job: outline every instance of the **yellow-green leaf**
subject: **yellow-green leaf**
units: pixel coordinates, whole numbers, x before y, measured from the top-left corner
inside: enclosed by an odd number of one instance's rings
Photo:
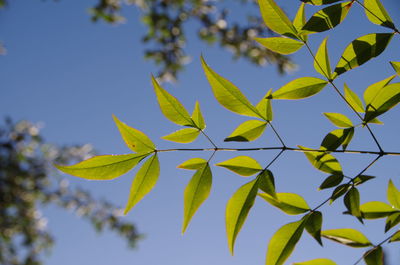
[[[198,101],[196,101],[195,107],[194,109],[191,117],[193,121],[197,128],[204,130],[206,126],[203,116],[201,112],[200,105]]]
[[[354,40],[347,46],[342,55],[334,71],[333,78],[337,77],[337,76],[357,67],[365,63],[371,59],[380,55],[385,49],[394,35],[391,33],[375,33],[373,34],[368,34]]]
[[[190,159],[177,166],[177,168],[192,170],[197,170],[204,166],[206,163],[207,165],[207,160],[206,160],[202,158],[194,158]]]
[[[389,231],[389,230],[395,226],[400,223],[400,212],[394,212],[387,217],[385,227],[385,232]]]
[[[367,122],[386,112],[397,105],[400,101],[400,83],[394,83],[388,85],[384,87],[371,103],[366,106],[366,112],[364,117],[364,121]]]
[[[392,180],[389,180],[389,182],[387,192],[387,198],[390,204],[395,207],[395,208],[400,209],[400,192],[393,183]]]
[[[296,37],[297,33],[295,28],[290,20],[280,7],[276,4],[274,0],[258,0],[258,2],[263,20],[267,27],[273,31],[279,34],[288,36],[292,37]]]
[[[254,117],[263,118],[258,111],[248,100],[236,86],[226,79],[219,75],[208,66],[202,56],[201,59],[202,65],[215,97],[220,104],[229,110],[236,113],[243,115]]]
[[[342,170],[341,166],[335,157],[334,157],[330,154],[323,153],[323,152],[310,151],[308,152],[304,152],[307,158],[314,167],[324,172],[331,174],[338,175],[342,175]],[[308,150],[309,149],[304,147],[300,146],[298,147],[304,150]]]
[[[208,163],[198,169],[190,181],[185,189],[184,194],[184,217],[182,229],[182,233],[184,233],[190,221],[195,213],[201,205],[208,197],[211,189],[212,181],[212,174]]]
[[[151,140],[142,132],[129,126],[122,122],[114,115],[113,114],[113,118],[117,126],[124,141],[129,148],[135,152],[150,152],[154,150],[155,150],[155,146]]]
[[[400,241],[400,231],[398,231],[394,234],[393,235],[389,241],[390,242],[395,242]]]
[[[396,76],[397,75],[393,75],[385,79],[375,83],[367,87],[364,93],[363,97],[366,104],[367,105],[371,104],[379,95],[382,91],[384,87],[388,85]]]
[[[278,198],[276,197],[275,186],[275,182],[273,174],[270,170],[266,169],[268,170],[263,170],[257,177],[259,180],[259,184],[258,182],[259,189],[274,198]]]
[[[308,261],[302,262],[298,262],[292,264],[294,265],[337,265],[336,263],[329,259],[321,258],[320,259],[316,259]]]
[[[272,51],[277,53],[286,55],[294,53],[303,47],[304,43],[301,42],[290,38],[284,37],[271,37],[269,38],[255,38],[256,41],[268,49]]]
[[[304,220],[300,220],[300,221],[289,223],[285,225],[278,229],[269,242],[266,259],[266,265],[282,265],[290,255],[294,249],[302,234],[304,229]]]
[[[343,128],[353,127],[353,124],[350,119],[346,116],[342,114],[338,113],[324,113],[324,114],[334,125],[338,127]]]
[[[321,150],[335,150],[342,145],[345,150],[347,146],[350,142],[354,134],[354,128],[347,128],[345,129],[338,129],[331,132],[326,135],[323,140],[321,144]]]
[[[270,195],[266,193],[260,193],[259,196],[266,200],[268,202],[272,205],[278,208],[284,212],[288,214],[293,215],[301,214],[306,212],[310,209],[306,201],[300,195],[292,193],[276,193],[276,198],[275,198]]]
[[[301,99],[309,97],[314,95],[321,91],[325,87],[328,82],[324,80],[318,78],[310,77],[304,77],[293,80],[272,93],[272,99]]]
[[[233,256],[234,250],[234,246],[236,238],[247,217],[250,210],[254,203],[257,194],[258,186],[258,178],[240,187],[233,195],[229,200],[226,207],[225,219],[227,236],[229,249]]]
[[[129,198],[127,204],[125,208],[124,214],[127,214],[138,202],[142,200],[144,196],[150,192],[154,187],[157,182],[160,172],[160,168],[158,158],[156,154],[150,158],[146,161],[137,173],[133,181],[131,186]]]
[[[273,112],[272,108],[271,99],[270,98],[272,93],[272,89],[270,89],[266,94],[259,102],[256,106],[256,108],[262,116],[262,120],[263,119],[266,121],[272,121],[273,119]]]
[[[365,258],[363,258],[366,264],[367,265],[384,265],[384,257],[381,245],[377,247],[374,247],[374,248],[367,251],[363,256]]]
[[[250,157],[246,156],[238,156],[236,157],[217,164],[215,165],[218,166],[224,167],[240,175],[245,176],[250,176],[256,173],[261,171],[263,169],[258,162],[254,159]]]
[[[395,28],[395,27],[391,18],[384,7],[380,1],[381,0],[364,0],[364,4],[365,8],[364,9],[367,17],[372,23],[386,27],[393,29]]]
[[[365,219],[374,219],[383,218],[388,216],[397,211],[389,205],[383,202],[377,201],[372,201],[363,204],[359,207]]]
[[[301,31],[306,22],[305,8],[305,4],[303,3],[301,3],[299,7],[295,17],[293,21],[293,25],[299,34],[299,37],[305,41],[307,41],[308,37],[307,34],[302,34],[302,32]]]
[[[253,141],[260,137],[264,131],[266,126],[268,123],[264,121],[256,120],[249,120],[239,125],[224,141],[228,142],[229,141],[235,141],[244,142]]]
[[[185,128],[176,131],[168,135],[161,137],[162,139],[175,142],[182,143],[190,143],[194,141],[198,136],[200,132],[199,129],[195,128]]]
[[[360,195],[358,189],[354,187],[352,187],[346,194],[344,198],[344,203],[350,214],[354,216],[359,218],[361,217],[360,204]]]
[[[342,228],[344,229],[339,229],[325,230],[321,232],[321,235],[326,238],[337,242],[351,247],[365,247],[372,246],[372,244],[362,233],[357,230],[349,228]]]
[[[400,75],[400,62],[396,62],[392,61],[390,63],[393,68],[397,74],[398,75]]]
[[[356,93],[349,88],[345,83],[344,86],[344,95],[347,102],[354,110],[358,112],[363,113],[365,112],[363,103]]]
[[[313,211],[307,215],[306,223],[305,227],[307,232],[322,246],[321,233],[322,222],[323,220],[322,213],[318,211]]]
[[[321,43],[315,56],[314,65],[315,70],[326,78],[331,79],[332,77],[330,62],[328,53],[327,44],[328,37],[326,37]]]
[[[157,98],[160,108],[165,117],[171,121],[179,125],[196,127],[189,114],[183,105],[173,96],[160,86],[154,77],[152,77],[152,82]]]
[[[55,167],[64,172],[71,175],[91,180],[110,180],[120,176],[124,174],[130,170],[144,158],[150,154],[146,153],[140,153],[138,154],[116,155],[108,155],[96,156],[83,161],[71,166],[67,166],[55,165]]]

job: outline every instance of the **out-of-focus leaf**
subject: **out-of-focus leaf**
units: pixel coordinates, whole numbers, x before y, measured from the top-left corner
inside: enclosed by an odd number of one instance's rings
[[[400,83],[394,83],[388,85],[384,87],[381,91],[374,99],[371,103],[367,105],[365,114],[364,118],[364,122],[368,122],[373,119],[386,112],[397,105],[400,101]]]
[[[267,93],[259,102],[256,106],[256,107],[259,112],[263,117],[264,120],[268,121],[272,121],[273,119],[273,112],[272,108],[271,99],[270,98],[272,93],[272,89],[270,89]]]
[[[307,152],[303,152],[312,165],[317,169],[322,171],[326,173],[337,175],[342,175],[342,170],[341,166],[335,157],[334,157],[330,154],[324,153],[322,152],[311,151]],[[309,149],[304,147],[300,146],[298,147],[304,150],[308,150]]]
[[[337,242],[351,247],[365,247],[372,246],[372,244],[362,233],[357,230],[349,228],[345,228],[343,229],[339,229],[325,230],[321,232],[321,235],[326,238]]]
[[[260,190],[261,190],[267,194],[269,194],[271,197],[276,198],[275,186],[275,182],[273,174],[270,170],[266,169],[268,170],[264,170],[257,176],[259,180],[258,186]]]
[[[360,195],[358,189],[354,187],[351,187],[349,191],[346,194],[344,198],[344,203],[350,214],[358,218],[361,218],[360,203]]]
[[[391,238],[389,241],[390,242],[395,242],[400,241],[400,231],[397,231]]]
[[[307,218],[305,227],[307,232],[322,246],[321,233],[322,222],[323,220],[322,213],[318,211],[314,211],[309,214]]]
[[[350,184],[343,184],[339,186],[332,192],[332,194],[330,199],[330,203],[332,203],[338,198],[342,196],[348,191],[351,186]]]
[[[277,53],[286,55],[294,53],[303,47],[304,43],[290,38],[282,37],[272,37],[268,38],[255,38],[255,40],[266,48],[272,51]]]
[[[387,198],[390,204],[395,207],[395,208],[400,209],[400,192],[395,186],[392,181],[393,180],[389,180],[389,182],[387,192]]]
[[[115,155],[108,155],[96,156],[83,161],[71,166],[67,166],[55,165],[55,167],[64,172],[71,175],[91,180],[110,180],[120,176],[124,174],[130,170],[144,158],[150,154],[148,153],[139,153],[137,154]]]
[[[396,212],[389,215],[386,220],[385,228],[385,232],[389,231],[390,229],[394,227],[398,224],[400,223],[400,212]]]
[[[365,63],[371,59],[380,55],[386,48],[393,36],[393,33],[376,33],[372,34],[368,34],[356,39],[349,44],[346,48],[343,53],[334,71],[333,78],[335,78],[340,75]]]
[[[298,262],[292,264],[294,265],[337,265],[336,263],[329,259],[321,258],[320,259],[316,259],[308,261],[302,262]]]
[[[324,113],[324,114],[334,125],[338,127],[343,128],[353,127],[353,124],[350,119],[346,116],[342,114],[338,113]]]
[[[256,120],[250,120],[241,124],[225,139],[224,140],[225,142],[232,141],[244,142],[253,141],[260,137],[264,131],[268,123],[264,121]]]
[[[263,170],[263,169],[258,162],[254,159],[250,157],[246,156],[238,156],[236,157],[219,163],[215,165],[218,166],[224,167],[240,175],[245,176],[250,176],[254,174]]]
[[[137,203],[143,199],[143,197],[151,191],[157,182],[160,172],[160,168],[158,158],[156,154],[150,158],[146,161],[137,173],[133,181],[131,186],[129,198],[127,204],[125,208],[124,214],[127,214]]]
[[[329,188],[334,187],[340,184],[343,180],[344,176],[341,174],[339,175],[331,175],[324,180],[322,184],[321,184],[319,188],[320,190]]]
[[[393,68],[397,74],[398,75],[400,75],[400,62],[396,62],[392,61],[390,63]]]
[[[330,4],[341,1],[343,0],[300,0],[303,2],[308,4],[317,5],[325,5]]]
[[[291,215],[295,215],[304,213],[310,210],[310,209],[307,203],[300,195],[292,193],[276,193],[276,198],[275,198],[270,195],[266,193],[260,193],[259,196],[266,200],[268,202],[272,205],[278,208],[284,212]]]
[[[257,194],[259,177],[256,179],[240,187],[229,200],[226,209],[225,219],[227,236],[229,249],[233,256],[234,250],[234,246],[236,238],[247,217],[250,210],[254,203]]]
[[[391,18],[380,1],[381,0],[364,0],[364,4],[365,8],[364,8],[366,16],[372,23],[386,27],[393,29],[395,28],[395,27]]]
[[[363,103],[356,93],[349,88],[345,83],[344,85],[344,95],[347,102],[351,105],[354,110],[358,112],[363,113],[365,112]]]
[[[197,128],[204,130],[206,126],[203,116],[201,112],[200,105],[198,101],[196,101],[195,107],[194,109],[191,117],[193,121]]]
[[[384,265],[384,256],[381,245],[372,249],[367,251],[364,255],[364,258],[363,258],[366,264],[367,265]]]
[[[207,165],[207,160],[206,160],[202,158],[194,158],[190,159],[177,166],[177,168],[192,170],[196,170],[201,169],[206,163]]]
[[[329,79],[331,79],[332,75],[331,70],[330,61],[328,53],[327,44],[328,37],[326,37],[322,42],[320,45],[318,50],[315,56],[314,63],[314,67],[316,71],[325,77]]]
[[[198,136],[200,132],[199,129],[195,128],[185,128],[176,131],[172,133],[162,137],[161,138],[165,140],[181,143],[190,143],[197,139]]]
[[[328,82],[324,80],[318,78],[310,77],[304,77],[293,80],[272,93],[272,99],[301,99],[309,97],[314,95],[321,91],[325,87]]]
[[[388,216],[397,211],[399,211],[393,208],[389,205],[383,202],[377,201],[372,201],[363,204],[359,207],[365,219],[374,219],[383,218]]]

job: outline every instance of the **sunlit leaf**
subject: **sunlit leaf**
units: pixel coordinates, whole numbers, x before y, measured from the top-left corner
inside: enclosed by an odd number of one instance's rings
[[[344,203],[350,214],[354,216],[359,218],[361,217],[360,204],[360,195],[358,189],[354,187],[352,187],[346,194],[344,198]]]
[[[309,152],[304,152],[307,158],[314,167],[326,173],[337,175],[342,175],[342,170],[341,166],[335,157],[334,157],[330,154],[325,153],[321,152],[311,151],[307,151]],[[304,147],[300,146],[298,147],[304,150],[308,150],[309,149]]]
[[[264,121],[256,120],[249,120],[239,125],[224,141],[228,142],[229,141],[233,141],[244,142],[253,141],[260,137],[264,131],[268,123]]]
[[[335,4],[322,9],[315,13],[306,23],[302,29],[310,33],[322,32],[331,29],[335,27],[343,21],[346,17],[351,6],[351,2],[345,2],[343,3]]]
[[[345,72],[355,68],[365,63],[371,59],[380,55],[386,48],[393,36],[393,33],[376,33],[372,34],[368,34],[356,39],[349,44],[346,48],[343,53],[334,71],[333,78]]]
[[[124,141],[129,148],[135,152],[150,152],[154,150],[155,150],[155,146],[151,140],[143,133],[140,131],[129,126],[122,122],[114,115],[113,114],[113,118],[119,130]]]
[[[341,174],[339,175],[331,175],[324,180],[322,184],[321,184],[319,188],[320,190],[329,188],[334,187],[340,184],[343,180],[344,176]]]
[[[235,240],[238,234],[245,221],[250,210],[254,203],[257,193],[258,187],[258,183],[259,179],[258,178],[240,187],[233,195],[228,202],[226,209],[225,219],[226,225],[226,230],[228,242],[229,250],[233,256]]]
[[[389,182],[387,192],[387,198],[390,204],[395,207],[395,208],[400,209],[400,192],[395,186],[392,181],[393,180],[389,180]]]
[[[365,219],[374,219],[383,218],[388,216],[397,211],[389,205],[383,202],[377,201],[372,201],[363,204],[359,207]]]
[[[308,37],[307,34],[302,34],[302,32],[301,31],[306,22],[305,8],[305,4],[303,3],[301,3],[299,7],[295,17],[293,21],[293,25],[299,34],[301,38],[305,41],[307,41]]]
[[[283,226],[277,230],[269,242],[266,259],[266,265],[282,265],[290,255],[294,249],[302,234],[304,229],[304,220],[300,220],[300,221],[289,223]]]
[[[273,119],[273,112],[272,108],[271,99],[270,98],[272,93],[272,89],[270,89],[267,93],[259,102],[256,106],[256,108],[263,117],[264,120],[268,121],[272,121]]]
[[[330,150],[335,150],[342,145],[343,145],[344,150],[345,149],[351,140],[354,133],[354,128],[348,128],[344,129],[338,129],[331,132],[326,135],[323,140],[321,144],[321,149]]]
[[[400,241],[400,231],[398,231],[394,234],[393,235],[389,241],[390,242],[396,242]]]
[[[201,112],[200,105],[198,101],[196,101],[195,107],[194,109],[191,117],[193,121],[197,128],[204,130],[206,126],[203,116]]]
[[[357,230],[349,228],[345,228],[343,229],[339,229],[325,230],[321,232],[321,235],[326,238],[337,242],[351,247],[365,247],[372,246],[372,244],[362,233]]]
[[[177,166],[177,168],[192,170],[196,170],[201,169],[206,163],[207,165],[207,160],[206,160],[202,158],[194,158],[190,159]]]
[[[394,83],[388,85],[384,87],[371,103],[366,106],[366,112],[364,117],[364,121],[367,122],[376,117],[386,112],[397,105],[400,101],[400,83]]]
[[[263,20],[267,27],[273,31],[279,34],[288,36],[292,37],[296,37],[297,33],[295,28],[290,20],[280,7],[276,4],[274,0],[258,0],[258,2]]]
[[[309,97],[314,95],[321,91],[325,87],[328,82],[324,80],[318,78],[310,77],[304,77],[293,80],[272,93],[272,99],[301,99]]]
[[[398,75],[400,75],[400,62],[396,62],[392,61],[390,63],[393,68],[397,74]]]
[[[306,212],[310,209],[307,203],[300,195],[292,193],[276,193],[276,198],[275,198],[270,195],[266,193],[260,193],[259,196],[266,200],[268,202],[272,205],[278,208],[284,212],[288,214],[293,215],[301,214]]]
[[[380,94],[384,88],[385,87],[396,77],[396,75],[392,75],[385,79],[375,83],[367,87],[364,93],[363,97],[366,104],[367,105],[371,104]]]
[[[160,172],[160,168],[158,158],[156,154],[155,154],[146,161],[137,173],[132,183],[130,191],[129,198],[127,204],[125,208],[124,214],[127,214],[137,203],[143,199],[143,197],[151,191],[157,182]]]
[[[243,115],[254,117],[263,118],[258,111],[248,100],[236,86],[226,79],[219,75],[208,66],[202,56],[201,59],[202,65],[215,97],[220,104],[229,110],[236,113]]]
[[[165,140],[181,143],[190,143],[197,139],[198,136],[200,132],[199,129],[195,128],[185,128],[176,131],[172,133],[162,137],[161,138]]]
[[[342,114],[338,113],[323,113],[334,125],[338,127],[343,128],[353,127],[353,124],[350,119],[346,116]]]
[[[344,95],[347,102],[348,103],[350,104],[355,111],[363,113],[365,112],[363,103],[356,93],[349,88],[345,83],[344,85]]]
[[[336,263],[329,259],[321,258],[320,259],[316,259],[308,261],[302,262],[298,262],[292,264],[294,265],[337,265]]]
[[[389,231],[390,229],[394,227],[398,224],[400,223],[400,212],[396,212],[389,215],[386,220],[385,228],[385,232]]]
[[[353,182],[356,187],[357,186],[365,182],[375,178],[374,176],[364,175],[360,175],[353,179]]]
[[[184,233],[189,223],[193,216],[201,205],[208,197],[211,189],[212,181],[212,174],[208,163],[197,170],[186,187],[184,193],[184,218],[182,228],[182,233]]]
[[[316,71],[325,77],[329,79],[331,79],[332,75],[331,70],[330,61],[328,53],[327,44],[328,37],[326,37],[322,42],[320,46],[319,47],[314,59],[314,67]]]
[[[330,203],[332,203],[338,198],[344,195],[351,187],[351,185],[349,184],[342,184],[335,188],[333,192],[332,193],[330,200]]]
[[[257,177],[259,180],[258,185],[259,189],[274,198],[278,198],[275,196],[277,196],[275,190],[275,182],[273,174],[270,170],[266,169],[268,170],[263,170]]]
[[[154,77],[152,77],[152,82],[157,98],[160,108],[165,117],[176,124],[186,126],[190,126],[194,127],[195,125],[189,114],[182,104],[173,96],[160,86]]]
[[[246,156],[238,156],[236,157],[219,163],[215,165],[218,166],[224,167],[240,175],[245,176],[250,176],[256,173],[261,171],[263,169],[258,162],[254,159],[250,157]]]
[[[323,220],[322,213],[318,211],[312,211],[308,216],[305,227],[307,232],[322,246],[321,233],[322,222]]]
[[[341,1],[343,0],[300,0],[303,2],[308,4],[317,5],[325,5]]]
[[[294,53],[303,47],[304,43],[290,38],[284,37],[272,37],[268,38],[255,38],[255,40],[266,48],[272,51],[277,53],[286,55]]]
[[[147,153],[141,153],[137,154],[117,155],[108,155],[96,156],[83,161],[71,166],[67,166],[55,165],[55,167],[64,172],[71,175],[91,180],[110,180],[120,176],[124,174],[130,170],[149,154]]]
[[[393,29],[395,28],[395,27],[389,15],[380,1],[381,0],[364,0],[364,4],[365,8],[364,8],[366,16],[372,23],[386,27]]]
[[[370,250],[369,250],[364,254],[363,258],[366,264],[367,265],[384,265],[384,256],[381,245]]]

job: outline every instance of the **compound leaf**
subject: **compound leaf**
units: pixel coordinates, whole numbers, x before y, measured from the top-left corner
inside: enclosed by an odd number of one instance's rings
[[[200,132],[199,129],[195,128],[185,128],[176,131],[168,135],[161,137],[162,139],[175,142],[182,143],[190,143],[197,139],[198,136]]]
[[[241,124],[225,139],[224,140],[225,142],[232,141],[244,142],[253,141],[260,137],[264,131],[268,123],[264,121],[256,120],[250,120]]]
[[[326,238],[337,242],[351,247],[365,247],[372,246],[372,244],[362,233],[357,230],[349,228],[345,228],[343,229],[339,229],[325,230],[321,232],[321,235]]]
[[[325,87],[328,82],[324,80],[318,78],[310,77],[304,77],[293,80],[272,93],[272,99],[301,99],[309,97],[314,95],[321,91]]]
[[[263,169],[258,162],[254,159],[250,157],[246,156],[238,156],[236,157],[217,164],[215,165],[218,166],[224,167],[236,173],[237,174],[244,176],[250,176],[254,174],[263,170]]]
[[[303,47],[304,43],[301,42],[290,38],[284,37],[271,37],[269,38],[255,38],[255,40],[266,48],[272,51],[277,53],[286,55],[294,53]]]

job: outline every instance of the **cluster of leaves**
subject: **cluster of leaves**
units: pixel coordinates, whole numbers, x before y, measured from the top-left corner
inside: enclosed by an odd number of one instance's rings
[[[259,0],[260,10],[264,21],[268,28],[280,35],[279,37],[261,38],[256,39],[260,44],[273,51],[282,54],[291,54],[305,46],[314,60],[314,68],[322,77],[303,77],[293,80],[274,91],[269,90],[256,106],[252,104],[236,86],[216,72],[201,58],[203,69],[217,101],[228,110],[252,118],[238,126],[224,141],[252,142],[259,137],[269,125],[282,145],[278,147],[236,149],[218,147],[205,132],[206,124],[197,101],[191,116],[179,101],[152,79],[153,85],[161,111],[167,119],[184,128],[162,137],[166,140],[181,143],[193,142],[201,133],[212,144],[213,148],[193,149],[172,149],[158,150],[146,135],[114,118],[124,141],[134,154],[94,157],[71,166],[56,166],[62,171],[82,178],[102,180],[115,178],[125,173],[146,158],[133,181],[126,209],[126,213],[154,187],[160,173],[158,158],[160,152],[187,150],[196,151],[213,151],[209,159],[191,158],[177,167],[196,171],[184,191],[184,219],[182,227],[183,233],[195,213],[209,195],[212,183],[210,162],[217,151],[281,150],[264,168],[253,157],[239,156],[215,164],[242,176],[255,176],[232,195],[226,206],[226,229],[229,249],[233,255],[235,240],[258,195],[268,203],[289,215],[301,215],[298,221],[288,223],[279,228],[270,240],[266,257],[266,265],[279,265],[286,262],[305,230],[322,246],[322,238],[329,239],[350,247],[367,248],[363,255],[355,264],[363,260],[368,265],[383,265],[382,244],[400,241],[400,231],[395,232],[378,244],[374,244],[358,230],[347,228],[323,230],[323,214],[319,209],[327,203],[342,197],[346,212],[362,222],[369,219],[386,218],[385,233],[400,224],[400,192],[390,180],[386,195],[389,203],[377,201],[361,204],[358,187],[375,177],[364,174],[374,163],[383,157],[400,153],[384,151],[370,128],[370,124],[381,124],[379,117],[400,103],[400,83],[391,82],[400,72],[400,62],[391,62],[395,74],[366,88],[362,99],[345,84],[342,92],[335,83],[336,78],[380,55],[387,47],[394,35],[399,33],[392,20],[379,0],[350,1],[330,0],[303,0],[294,19],[290,20],[280,7],[272,0]],[[292,147],[287,146],[273,125],[272,101],[297,100],[311,97],[325,88],[329,83],[339,96],[354,112],[362,122],[355,126],[350,118],[340,113],[324,113],[327,119],[338,128],[327,134],[317,149],[300,146]],[[333,189],[331,196],[315,207],[310,207],[304,198],[297,194],[276,192],[274,175],[268,168],[286,151],[302,151],[313,166],[328,175],[320,185],[320,189]],[[372,33],[356,38],[345,49],[332,72],[326,37],[314,55],[308,43],[308,36],[332,29],[341,23],[355,3],[365,10],[366,17],[373,23],[389,29],[389,33]],[[360,173],[352,177],[345,174],[339,162],[335,157],[334,153],[369,154],[376,156]],[[346,150],[357,130],[367,128],[377,147],[378,151]],[[333,265],[337,263],[329,259],[316,259],[294,264],[300,265]],[[330,5],[319,10],[307,19],[305,15],[306,4],[317,5]]]
[[[121,215],[120,210],[109,202],[96,200],[89,193],[78,188],[70,188],[66,180],[55,181],[52,173],[56,173],[51,165],[53,162],[68,163],[83,159],[93,154],[90,146],[78,146],[58,147],[44,143],[39,133],[39,127],[31,123],[24,121],[15,124],[8,120],[0,129],[0,247],[0,263],[6,265],[37,265],[42,264],[43,252],[50,249],[54,242],[53,237],[46,228],[47,221],[39,209],[48,204],[57,205],[67,210],[73,210],[77,215],[81,216],[91,222],[95,229],[99,231],[106,229],[112,230],[127,240],[132,248],[140,237],[134,225],[120,220],[117,216]]]

